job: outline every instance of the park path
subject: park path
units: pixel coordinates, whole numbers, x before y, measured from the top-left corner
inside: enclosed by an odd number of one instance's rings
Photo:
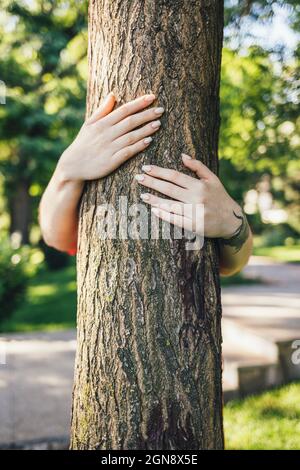
[[[300,367],[285,372],[286,377],[278,376],[281,372],[278,368],[279,354],[288,365],[293,351],[291,347],[293,340],[300,339],[300,264],[284,263],[275,262],[270,259],[262,257],[252,257],[248,265],[243,271],[245,276],[256,279],[261,278],[264,282],[260,284],[254,284],[235,286],[222,289],[222,296],[223,318],[222,322],[223,334],[223,351],[224,363],[223,386],[225,391],[236,391],[240,386],[239,382],[243,379],[252,381],[252,390],[247,383],[248,391],[257,391],[266,385],[261,377],[261,373],[269,374],[269,385],[276,385],[285,379],[300,378]],[[264,383],[258,386],[256,378]]]
[[[58,332],[2,335],[0,345],[0,447],[9,446],[14,443],[28,443],[29,449],[34,445],[30,442],[35,442],[35,448],[44,448],[52,442],[53,448],[66,445],[69,431],[74,359],[76,344],[76,330]],[[267,364],[274,366],[277,355],[277,342],[300,338],[300,317],[299,313],[300,297],[299,281],[300,277],[300,265],[275,263],[265,258],[252,257],[249,264],[244,271],[246,276],[259,277],[265,280],[263,284],[244,285],[222,288],[223,324],[224,388],[229,398],[239,385],[237,370],[242,366],[242,371],[249,370],[249,366]],[[1,364],[4,360],[4,349],[6,353],[6,364]],[[253,369],[250,382],[253,383]]]

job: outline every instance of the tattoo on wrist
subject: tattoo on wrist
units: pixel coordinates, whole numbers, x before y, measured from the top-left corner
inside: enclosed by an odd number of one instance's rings
[[[221,244],[225,246],[229,246],[235,248],[235,252],[237,253],[242,247],[246,240],[248,239],[250,230],[248,222],[245,214],[243,210],[241,208],[242,214],[240,215],[236,214],[234,210],[233,209],[233,213],[236,218],[241,220],[241,224],[233,234],[231,237],[227,238],[220,238],[219,240]]]

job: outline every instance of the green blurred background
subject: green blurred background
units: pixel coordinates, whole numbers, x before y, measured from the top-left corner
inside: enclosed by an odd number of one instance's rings
[[[60,155],[76,135],[84,119],[87,70],[87,1],[69,0],[20,0],[14,2],[3,0],[0,15],[0,123],[0,332],[15,332],[75,327],[76,302],[75,258],[44,246],[37,221],[38,203]],[[243,205],[255,234],[254,254],[270,256],[283,261],[300,262],[300,190],[299,135],[299,38],[300,7],[298,0],[276,1],[268,0],[250,1],[228,0],[225,4],[225,35],[222,68],[221,90],[220,177],[230,194]],[[241,404],[226,411],[229,423],[240,410]],[[241,274],[222,282],[227,284],[247,282]],[[294,398],[294,389],[287,390]]]

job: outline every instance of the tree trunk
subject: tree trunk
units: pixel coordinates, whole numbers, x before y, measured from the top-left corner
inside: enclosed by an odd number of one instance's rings
[[[11,190],[12,194],[9,198],[10,226],[10,233],[18,232],[20,235],[22,244],[26,244],[29,243],[29,227],[31,216],[31,207],[29,191],[29,183],[26,181],[21,181]]]
[[[217,149],[219,125],[219,86],[223,25],[223,2],[216,0],[92,0],[89,9],[89,58],[88,115],[110,90],[114,91],[122,104],[145,93],[154,92],[158,98],[157,102],[165,108],[161,127],[150,147],[106,178],[87,184],[81,206],[79,236],[78,269],[78,340],[73,397],[71,449],[223,449],[221,366],[221,313],[218,254],[214,240],[206,239],[202,250],[187,250],[184,240],[153,240],[123,239],[101,240],[97,231],[97,206],[108,202],[117,208],[120,196],[128,197],[128,205],[139,202],[141,190],[133,179],[143,164],[151,163],[184,171],[180,155],[181,151],[195,156],[217,173],[218,169]]]

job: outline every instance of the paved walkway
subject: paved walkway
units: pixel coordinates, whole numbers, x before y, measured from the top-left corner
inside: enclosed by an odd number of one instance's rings
[[[278,352],[277,343],[293,339],[300,339],[300,265],[274,262],[268,258],[258,257],[252,257],[248,266],[244,269],[244,273],[247,277],[260,278],[265,282],[261,284],[243,285],[222,289],[223,323],[224,391],[237,387],[236,367],[264,364],[275,364],[278,360]]]
[[[6,336],[6,365],[0,365],[0,444],[54,437],[63,437],[68,435],[70,416],[75,347],[76,347],[75,334],[74,330],[64,332],[25,334],[14,334]]]
[[[0,445],[16,442],[34,440],[46,440],[50,438],[67,438],[69,428],[75,346],[75,330],[64,332],[2,335],[0,346]],[[229,389],[236,385],[232,372],[237,364],[272,363],[277,352],[274,342],[278,340],[300,337],[300,317],[299,313],[300,297],[299,281],[300,277],[300,266],[289,264],[275,264],[264,258],[253,258],[245,270],[247,276],[262,277],[267,283],[224,288],[222,293],[223,313],[224,386]],[[1,364],[4,360],[4,350],[6,350],[6,364]]]

